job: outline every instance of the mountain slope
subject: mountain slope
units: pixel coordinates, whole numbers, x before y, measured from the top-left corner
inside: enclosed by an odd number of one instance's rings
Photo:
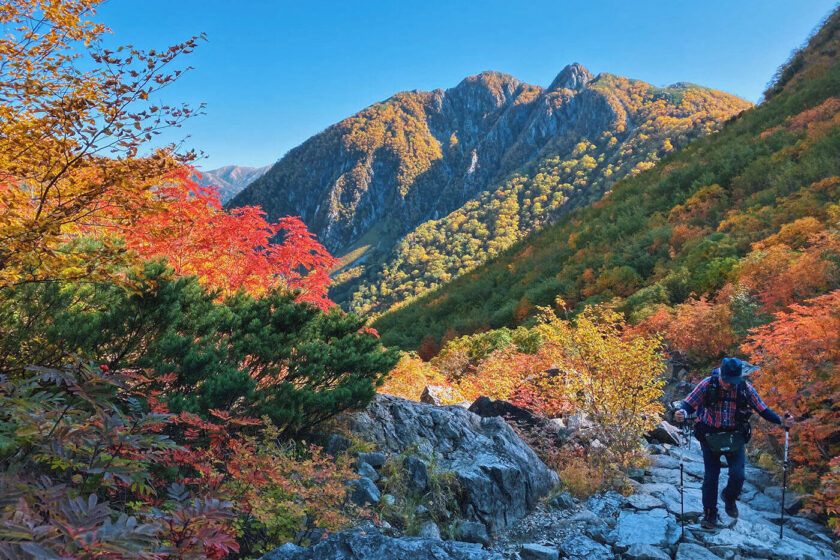
[[[643,82],[605,74],[595,77],[576,63],[565,68],[547,89],[527,84],[505,74],[487,72],[468,78],[449,90],[402,92],[326,129],[286,155],[280,162],[231,201],[231,205],[259,204],[273,217],[296,214],[343,263],[334,273],[336,282],[331,295],[336,301],[357,312],[377,313],[465,272],[571,208],[597,200],[617,178],[644,170],[664,155],[717,128],[720,122],[750,105],[730,95],[685,83],[659,89]]]
[[[728,282],[743,279],[747,265],[760,268],[767,250],[786,239],[781,256],[793,263],[808,250],[809,234],[831,235],[840,214],[840,115],[840,16],[836,11],[810,43],[783,68],[762,105],[744,113],[716,134],[697,141],[681,152],[669,156],[652,169],[618,183],[604,200],[570,214],[448,285],[378,319],[375,325],[387,343],[415,349],[426,334],[438,341],[448,330],[463,333],[519,323],[530,315],[535,305],[551,305],[558,295],[572,305],[613,300],[631,315],[640,316],[657,304],[676,305],[693,294],[715,293]],[[839,281],[830,257],[824,257],[810,275],[825,272],[824,289],[829,289]]]
[[[219,191],[221,202],[226,203],[247,186],[265,173],[271,166],[267,166],[256,168],[231,165],[207,171],[200,171],[201,176],[198,180],[199,185],[217,187]]]

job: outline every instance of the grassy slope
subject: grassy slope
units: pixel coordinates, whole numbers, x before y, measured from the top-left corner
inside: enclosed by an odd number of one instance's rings
[[[655,302],[675,304],[694,293],[713,292],[722,286],[735,265],[751,249],[751,244],[777,232],[781,226],[805,215],[825,220],[824,208],[838,200],[838,188],[814,188],[821,180],[840,175],[840,130],[831,114],[813,117],[825,121],[818,135],[792,125],[792,117],[840,95],[840,64],[838,60],[840,12],[835,12],[808,45],[783,69],[766,102],[729,123],[718,133],[695,142],[686,149],[662,160],[655,168],[617,184],[606,199],[567,215],[554,225],[529,237],[486,264],[410,304],[385,315],[374,324],[387,344],[415,349],[426,334],[438,339],[451,329],[463,333],[517,324],[533,305],[550,305],[558,294],[574,305],[619,298],[629,314]],[[676,227],[694,228],[685,243],[674,243]]]

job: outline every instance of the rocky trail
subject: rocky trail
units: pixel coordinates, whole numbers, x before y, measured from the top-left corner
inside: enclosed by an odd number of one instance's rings
[[[779,540],[779,526],[781,489],[768,472],[748,464],[747,479],[739,504],[740,516],[733,526],[714,532],[700,530],[703,464],[698,443],[694,440],[689,449],[675,445],[676,429],[664,423],[649,445],[652,465],[633,474],[634,493],[627,497],[612,491],[578,501],[567,494],[552,495],[558,479],[496,412],[512,405],[498,401],[478,407],[438,406],[379,395],[368,409],[351,419],[351,430],[359,437],[376,445],[377,451],[358,454],[359,471],[363,476],[355,485],[354,500],[376,508],[395,500],[384,485],[385,462],[397,456],[412,492],[427,492],[434,470],[452,474],[461,489],[457,511],[443,512],[443,516],[419,515],[419,536],[408,536],[385,521],[330,535],[308,548],[288,544],[266,555],[263,560],[548,560],[563,558],[594,560],[630,559],[635,560],[826,560],[837,558],[830,530],[796,512],[800,499],[788,491],[784,538]],[[685,465],[685,533],[681,532],[679,483],[681,454]],[[726,482],[727,470],[721,472],[721,489]],[[570,437],[569,429],[557,436]]]

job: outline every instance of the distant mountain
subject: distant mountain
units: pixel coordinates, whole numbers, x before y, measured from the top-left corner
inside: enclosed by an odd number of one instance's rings
[[[273,217],[298,214],[333,254],[342,258],[331,296],[345,308],[374,315],[463,274],[569,210],[599,199],[617,179],[649,168],[663,156],[714,130],[725,120],[750,106],[749,102],[715,90],[683,83],[664,88],[608,74],[594,76],[577,63],[564,68],[548,88],[527,84],[500,72],[486,72],[468,78],[449,90],[402,92],[334,125],[294,149],[230,202],[230,206],[259,204]]]
[[[271,166],[266,166],[257,168],[229,165],[217,169],[206,171],[201,171],[201,178],[197,180],[201,186],[213,186],[218,187],[222,203],[226,203],[248,185],[268,171]]]
[[[610,302],[635,322],[657,311],[672,310],[695,295],[729,303],[733,332],[742,333],[780,308],[840,288],[840,86],[840,12],[838,8],[802,50],[780,69],[765,94],[765,102],[726,123],[721,130],[667,157],[647,171],[618,182],[603,200],[568,214],[448,284],[380,317],[374,324],[386,344],[415,349],[425,337],[434,344],[447,334],[476,332],[530,321],[538,306],[552,306],[559,295],[572,309],[599,302]]]

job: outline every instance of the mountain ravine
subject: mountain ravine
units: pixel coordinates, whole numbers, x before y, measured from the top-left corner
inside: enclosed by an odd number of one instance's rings
[[[265,174],[232,199],[230,206],[260,204],[272,218],[297,214],[341,262],[334,272],[333,298],[347,309],[375,315],[469,270],[570,209],[599,199],[617,179],[649,168],[664,155],[685,145],[693,138],[715,131],[721,123],[751,105],[732,95],[682,82],[662,89],[646,83],[609,74],[595,76],[577,63],[563,69],[548,88],[528,84],[500,72],[486,72],[470,77],[448,90],[402,92],[371,106],[317,134],[287,154]]]

